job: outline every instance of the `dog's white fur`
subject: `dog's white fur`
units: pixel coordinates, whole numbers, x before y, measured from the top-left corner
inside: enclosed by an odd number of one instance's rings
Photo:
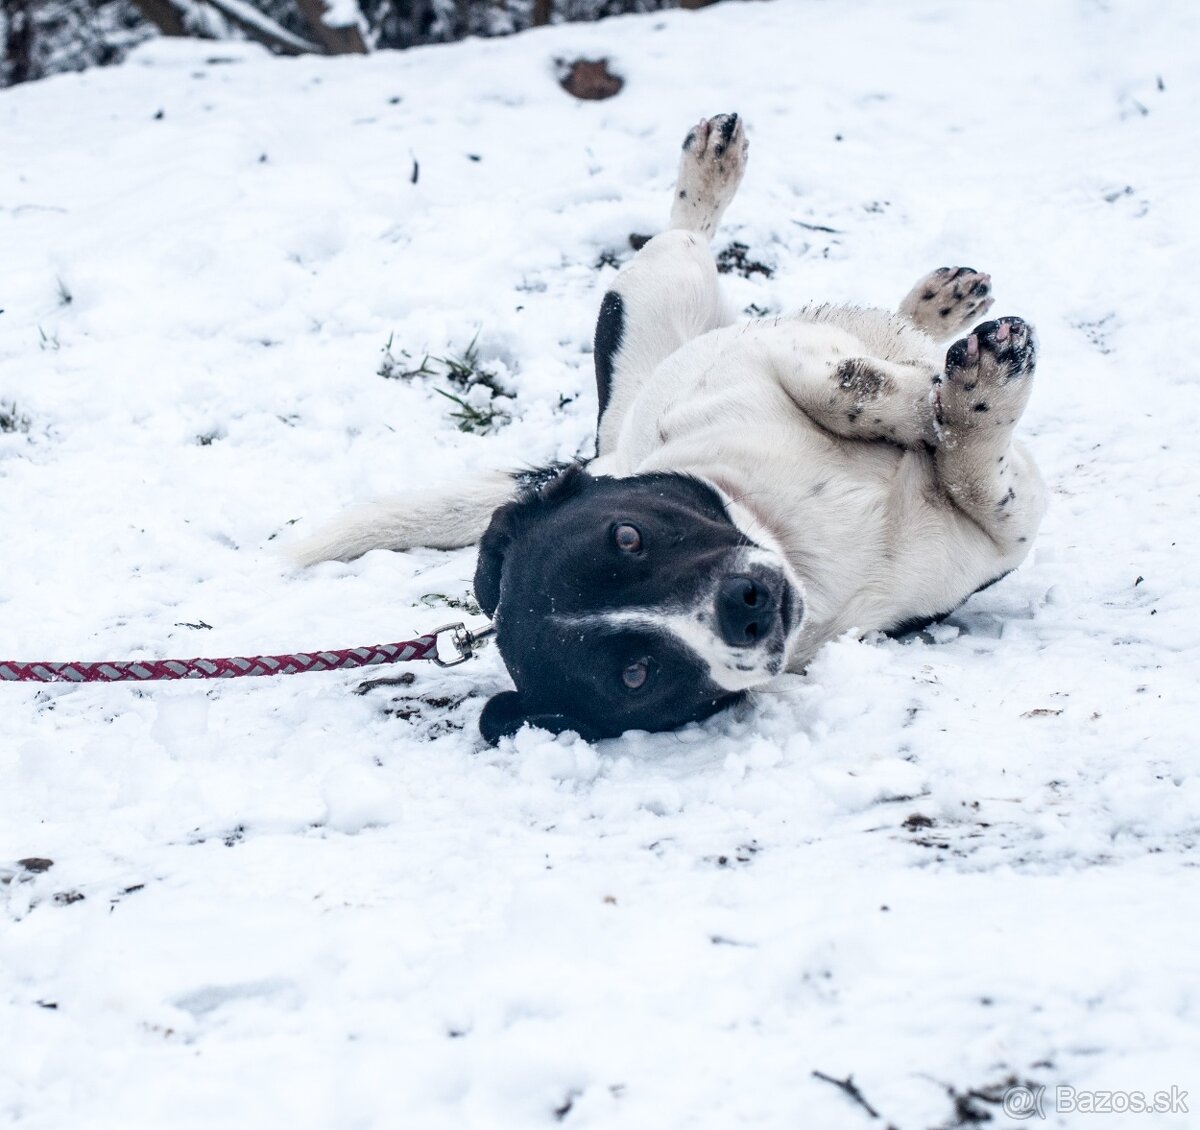
[[[914,618],[937,616],[1025,558],[1045,507],[1045,490],[1030,456],[1011,439],[1033,377],[1014,379],[978,357],[970,385],[943,380],[946,341],[983,312],[987,289],[947,268],[923,278],[903,301],[899,313],[839,306],[811,306],[790,317],[731,325],[708,242],[742,178],[747,146],[740,121],[731,138],[702,121],[686,141],[675,191],[670,229],[647,243],[611,288],[622,297],[624,323],[606,410],[598,428],[598,456],[588,473],[623,477],[654,471],[688,472],[716,487],[739,528],[774,557],[776,555],[806,603],[803,623],[787,642],[788,668],[801,669],[823,642],[851,629],[890,628]],[[514,480],[505,472],[359,507],[292,551],[295,560],[350,559],[374,548],[453,547],[476,543],[494,511],[514,495]],[[688,640],[737,686],[749,685],[743,654],[731,663],[714,631],[712,640]],[[776,674],[778,664],[754,661],[750,683]]]

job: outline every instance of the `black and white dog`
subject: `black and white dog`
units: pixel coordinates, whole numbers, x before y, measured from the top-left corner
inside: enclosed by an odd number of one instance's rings
[[[896,312],[818,305],[790,316],[730,325],[709,243],[743,176],[748,148],[741,121],[733,114],[702,121],[686,136],[668,230],[649,241],[603,297],[594,343],[599,405],[597,456],[589,464],[483,476],[455,487],[387,499],[351,512],[293,551],[299,563],[352,558],[372,549],[481,545],[474,587],[516,688],[491,698],[479,724],[489,742],[530,724],[596,739],[632,729],[663,730],[706,717],[784,671],[802,669],[823,643],[849,630],[902,631],[942,615],[1022,561],[1043,515],[1046,494],[1035,465],[1012,435],[1030,394],[1036,349],[1032,328],[1015,316],[982,323],[947,349],[942,345],[990,307],[988,275],[945,267],[920,280]]]

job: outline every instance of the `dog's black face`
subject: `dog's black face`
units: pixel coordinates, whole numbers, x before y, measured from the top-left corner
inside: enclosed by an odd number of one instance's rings
[[[498,510],[482,541],[474,588],[482,609],[495,618],[497,644],[518,690],[499,694],[487,704],[479,725],[491,743],[527,722],[554,731],[573,730],[592,740],[634,729],[667,730],[708,716],[781,671],[804,608],[799,593],[778,556],[751,543],[730,519],[717,492],[689,476],[663,473],[619,479],[593,477],[573,466],[545,486]]]

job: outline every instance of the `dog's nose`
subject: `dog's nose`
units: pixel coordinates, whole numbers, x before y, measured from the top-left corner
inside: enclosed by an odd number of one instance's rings
[[[732,647],[751,646],[770,633],[776,618],[776,609],[770,592],[766,587],[746,575],[732,575],[723,580],[718,589],[716,603],[718,627],[723,640]]]

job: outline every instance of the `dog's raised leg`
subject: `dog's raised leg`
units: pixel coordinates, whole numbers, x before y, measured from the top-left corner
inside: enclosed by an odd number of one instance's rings
[[[821,305],[802,312],[804,319],[846,329],[883,356],[854,356],[836,361],[826,375],[798,371],[793,374],[784,354],[779,357],[782,370],[789,371],[788,390],[797,404],[820,425],[845,438],[872,441],[883,440],[910,448],[936,442],[935,423],[929,397],[931,383],[940,382],[943,368],[927,339],[944,340],[992,306],[990,277],[971,268],[943,267],[919,279],[897,310],[903,323],[881,311]],[[924,337],[911,332],[917,328]]]
[[[933,390],[933,404],[938,433],[935,458],[939,478],[950,500],[1006,552],[1020,560],[1045,510],[1045,489],[1035,465],[1020,445],[1013,443],[1012,434],[1030,396],[1037,346],[1032,329],[1021,318],[1008,317],[979,324],[969,336],[953,344],[947,352],[944,378]]]
[[[735,112],[701,120],[684,139],[669,225],[671,229],[695,232],[711,240],[743,177],[748,156],[748,143],[741,118]]]
[[[936,433],[929,401],[931,386],[938,374],[924,362],[889,362],[870,357],[852,357],[836,363],[830,377],[819,383],[789,382],[789,391],[798,405],[827,430],[849,439],[888,442],[904,447],[915,447],[934,441]]]
[[[602,302],[595,335],[595,361],[599,407],[596,454],[602,456],[613,450],[626,412],[642,384],[658,364],[686,342],[734,320],[722,300],[715,263],[708,245],[743,176],[749,147],[742,122],[735,113],[700,121],[685,137],[668,230],[650,240],[619,274]]]

